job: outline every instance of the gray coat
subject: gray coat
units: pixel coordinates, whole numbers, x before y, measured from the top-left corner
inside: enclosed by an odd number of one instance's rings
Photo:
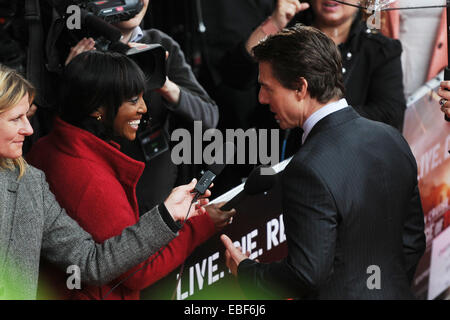
[[[26,174],[17,182],[18,171],[0,170],[0,298],[29,299],[36,299],[37,284],[40,258],[41,254],[51,262],[56,264],[66,271],[69,266],[74,265],[79,266],[81,273],[81,281],[97,285],[101,285],[109,282],[158,251],[161,247],[169,243],[177,234],[172,231],[162,219],[157,207],[142,216],[137,224],[123,230],[121,235],[107,240],[102,244],[95,243],[90,234],[84,231],[59,205],[50,191],[43,172],[29,165]]]

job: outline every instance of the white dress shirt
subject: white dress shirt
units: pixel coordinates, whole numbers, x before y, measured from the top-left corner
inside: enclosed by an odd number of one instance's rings
[[[341,100],[326,105],[315,112],[309,117],[307,118],[302,127],[304,132],[302,138],[302,144],[304,143],[307,137],[315,125],[322,119],[328,115],[344,108],[348,107],[348,104],[345,98],[339,99]]]
[[[129,42],[137,42],[143,37],[143,33],[142,29],[138,26],[137,27],[133,29],[132,34],[131,34]]]

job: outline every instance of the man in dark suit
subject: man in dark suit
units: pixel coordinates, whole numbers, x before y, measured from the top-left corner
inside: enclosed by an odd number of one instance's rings
[[[410,288],[417,264],[425,249],[424,220],[417,182],[417,168],[415,159],[407,143],[398,131],[385,124],[363,118],[345,101],[340,54],[333,41],[320,31],[314,28],[297,25],[268,38],[253,49],[254,56],[259,63],[260,102],[268,105],[283,129],[301,127],[304,131],[301,148],[286,167],[282,176],[284,224],[287,238],[288,256],[279,262],[264,264],[248,259],[224,234],[221,238],[226,247],[227,265],[238,278],[242,288],[250,297],[267,298],[345,299],[412,299],[413,295]]]

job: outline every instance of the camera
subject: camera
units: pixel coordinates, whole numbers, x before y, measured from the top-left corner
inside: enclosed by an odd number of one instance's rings
[[[111,23],[128,20],[132,18],[142,10],[143,4],[141,0],[104,0],[100,1],[94,1],[86,3],[86,9],[91,12],[96,16],[99,17],[108,22]]]
[[[72,29],[81,29],[83,34],[95,37],[102,37],[112,42],[120,40],[121,35],[120,31],[111,24],[131,19],[137,15],[142,9],[144,5],[142,0],[57,0],[53,0],[55,9],[66,23],[67,28]],[[74,19],[79,22],[74,26],[69,26],[69,22],[73,15],[79,15]]]
[[[146,72],[147,80],[147,89],[150,90],[161,88],[164,84],[166,80],[166,51],[163,46],[156,44],[143,44],[139,43],[128,49],[124,53],[130,58],[135,61],[144,72]]]
[[[109,23],[112,23],[131,19],[141,11],[143,7],[143,0],[47,0],[52,2],[53,7],[58,11],[60,15],[64,15],[68,11],[66,10],[70,5],[75,5],[84,10],[100,18]]]
[[[67,48],[74,45],[84,37],[93,37],[96,43],[96,50],[118,52],[126,55],[137,63],[146,74],[148,79],[147,86],[149,90],[153,90],[162,87],[166,81],[165,54],[165,50],[160,44],[136,44],[132,46],[120,42],[122,34],[112,23],[131,19],[137,15],[143,8],[143,0],[80,0],[76,1],[72,0],[56,0],[55,8],[60,15],[63,22],[59,24],[66,26],[69,18],[68,11],[69,6],[75,5],[80,8],[81,28],[78,30],[69,30],[67,28],[58,36],[64,39]]]

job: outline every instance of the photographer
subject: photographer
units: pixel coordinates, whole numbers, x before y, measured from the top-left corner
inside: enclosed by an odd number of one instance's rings
[[[143,6],[140,12],[131,19],[113,24],[123,33],[121,41],[131,46],[135,43],[156,44],[162,45],[167,52],[166,68],[167,74],[167,80],[161,89],[145,93],[144,98],[149,106],[149,111],[151,130],[140,128],[136,142],[120,141],[121,151],[135,159],[147,163],[137,186],[137,195],[140,212],[144,212],[163,199],[165,194],[176,185],[184,182],[196,175],[192,165],[182,165],[178,168],[171,160],[169,148],[156,156],[149,154],[144,154],[142,143],[142,139],[148,137],[161,130],[168,141],[171,131],[180,127],[189,129],[193,127],[193,120],[201,121],[204,129],[216,127],[219,115],[217,106],[197,81],[179,46],[171,37],[156,29],[143,30],[139,27],[147,11],[149,0],[143,0]],[[66,64],[75,56],[84,51],[93,50],[95,44],[93,39],[84,39],[71,49]],[[143,69],[144,73],[149,74],[149,70]]]

